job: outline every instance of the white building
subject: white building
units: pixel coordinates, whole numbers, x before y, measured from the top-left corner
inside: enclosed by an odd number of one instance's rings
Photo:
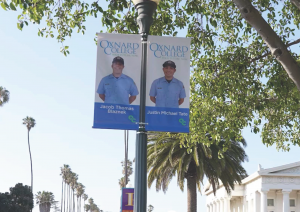
[[[214,196],[214,194],[211,185],[207,183],[205,189],[207,212],[300,212],[300,162],[294,163],[268,169],[264,169],[259,165],[259,170],[241,181],[241,185],[237,184],[230,194],[227,193],[223,185],[221,183]]]

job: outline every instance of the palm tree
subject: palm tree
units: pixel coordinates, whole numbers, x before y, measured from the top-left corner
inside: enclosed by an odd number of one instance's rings
[[[77,211],[80,212],[81,210],[81,202],[82,194],[83,196],[85,189],[84,191],[85,186],[81,183],[78,183],[76,188],[77,204]]]
[[[148,212],[152,212],[154,209],[155,208],[151,205],[148,205]]]
[[[119,180],[120,189],[125,188],[129,181],[130,181],[129,177],[132,175],[133,171],[132,164],[132,160],[131,162],[128,158],[127,160],[127,164],[125,160],[121,162],[123,168],[122,173],[125,176],[120,179]]]
[[[84,207],[85,211],[88,212],[90,209],[91,208],[89,204],[85,204]]]
[[[65,212],[65,207],[66,191],[66,183],[69,172],[71,172],[71,169],[69,165],[64,164],[62,168],[61,166],[61,174],[60,174],[62,177],[62,189],[61,206],[61,212],[63,211]],[[63,209],[64,206],[64,211]]]
[[[85,205],[85,201],[88,199],[88,195],[84,193],[83,195],[84,203],[84,208],[86,204]]]
[[[32,127],[33,128],[36,124],[35,119],[31,118],[33,117],[28,117],[27,115],[27,117],[23,119],[23,124],[26,125],[28,132],[28,145],[30,157],[31,167],[31,190],[33,193],[33,175],[32,160],[31,152],[30,147],[29,137],[29,133]]]
[[[71,206],[72,210],[70,211],[75,211],[75,192],[74,192],[77,186],[78,182],[77,183],[78,178],[78,175],[76,173],[72,173],[70,184],[71,190],[71,199],[74,201],[71,201]]]
[[[147,165],[149,174],[148,177],[148,187],[150,188],[153,182],[156,181],[156,191],[162,190],[166,192],[169,184],[173,177],[177,174],[177,182],[181,190],[184,190],[185,179],[187,180],[188,212],[197,212],[197,186],[199,191],[201,191],[200,183],[203,183],[204,176],[206,176],[214,191],[215,192],[220,179],[226,190],[230,193],[230,188],[233,188],[235,182],[241,183],[241,181],[247,174],[241,163],[248,160],[247,156],[241,144],[246,148],[246,142],[243,138],[241,141],[236,141],[232,139],[227,151],[223,154],[223,158],[218,157],[219,151],[227,145],[223,139],[218,144],[214,143],[209,146],[209,147],[200,142],[192,144],[187,142],[188,138],[183,141],[176,135],[171,135],[168,133],[157,133],[149,136],[148,147]],[[212,142],[212,139],[208,133],[207,135]]]
[[[37,205],[38,203],[40,212],[50,212],[50,209],[53,204],[54,206],[56,202],[54,196],[52,192],[48,192],[46,191],[40,192],[40,191],[35,195],[36,201],[36,203]]]
[[[66,206],[67,205],[66,209],[68,209],[65,211],[70,212],[71,210],[71,185],[70,187],[72,180],[73,174],[74,174],[71,170],[71,168],[67,173],[66,179],[67,189],[67,202]]]
[[[0,86],[0,107],[4,105],[3,104],[7,103],[9,100],[9,95],[10,95],[9,91],[4,88],[5,87]]]

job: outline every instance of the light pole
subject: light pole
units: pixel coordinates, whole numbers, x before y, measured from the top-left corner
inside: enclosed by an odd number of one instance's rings
[[[135,168],[135,176],[134,199],[134,212],[146,212],[147,208],[147,136],[145,128],[145,114],[146,92],[146,77],[147,55],[147,39],[153,19],[152,17],[160,1],[161,0],[132,0],[138,13],[137,21],[139,25],[139,32],[142,37],[142,51],[141,74],[140,97],[139,127],[136,137],[136,145]]]

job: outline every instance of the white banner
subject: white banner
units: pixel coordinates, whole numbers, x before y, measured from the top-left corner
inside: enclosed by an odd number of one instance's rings
[[[140,97],[139,88],[140,88],[141,50],[140,35],[115,34],[99,33],[98,35],[97,50],[97,63],[96,72],[95,95],[94,128],[125,129],[138,129],[138,123]]]
[[[148,36],[148,52],[147,75],[146,121],[148,124],[146,127],[147,130],[156,131],[183,132],[189,132],[189,112],[190,80],[190,38],[165,37],[157,36]]]

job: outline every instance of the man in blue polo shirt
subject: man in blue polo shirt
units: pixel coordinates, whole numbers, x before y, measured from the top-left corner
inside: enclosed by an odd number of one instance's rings
[[[154,104],[155,102],[156,107],[162,107],[179,108],[179,104],[180,105],[184,102],[184,98],[186,97],[185,89],[183,83],[179,80],[173,77],[175,72],[176,72],[176,66],[174,62],[169,60],[169,61],[164,62],[163,67],[163,71],[165,76],[157,79],[153,81],[150,91],[149,96],[150,94],[150,99]]]
[[[118,56],[113,59],[111,68],[112,66],[113,73],[103,78],[100,83],[98,87],[97,92],[98,93],[100,98],[105,102],[103,103],[125,104],[131,104],[136,98],[136,97],[139,93],[136,85],[132,78],[122,73],[122,72],[124,68],[124,59]]]

